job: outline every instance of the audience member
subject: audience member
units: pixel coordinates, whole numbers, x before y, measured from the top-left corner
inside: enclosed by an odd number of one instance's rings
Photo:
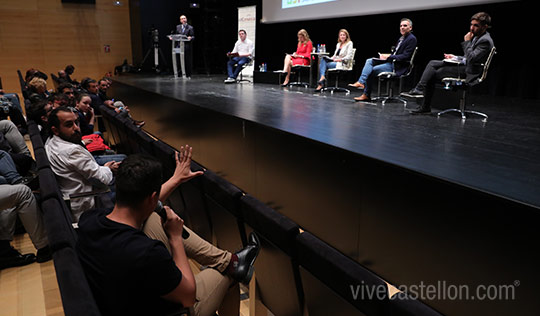
[[[78,86],[79,84],[80,83],[73,79],[72,80],[71,76],[74,72],[75,68],[73,65],[67,65],[64,70],[66,75],[65,76],[65,80],[75,86]]]
[[[89,78],[84,78],[81,83],[82,90],[90,96],[92,100],[92,106],[95,114],[101,114],[99,108],[101,105],[105,105],[110,108],[114,108],[112,104],[113,104],[112,100],[103,100],[100,95],[97,81],[93,79]]]
[[[57,80],[59,85],[60,84],[69,83],[67,77],[65,70],[59,70]]]
[[[27,133],[27,126],[26,121],[20,109],[20,104],[17,108],[10,100],[14,99],[18,100],[18,98],[13,98],[9,99],[1,94],[0,96],[0,120],[8,120],[8,116],[18,129],[23,135]]]
[[[99,308],[103,315],[167,315],[178,311],[182,307],[190,307],[190,314],[196,316],[211,316],[222,306],[227,306],[230,310],[219,310],[219,315],[239,315],[239,288],[235,282],[249,282],[254,263],[259,251],[259,241],[255,233],[251,234],[248,246],[235,254],[216,248],[183,225],[183,221],[173,210],[166,206],[163,220],[154,211],[159,200],[165,200],[178,184],[167,186],[171,181],[161,184],[162,166],[153,157],[134,155],[125,159],[118,169],[116,181],[116,204],[112,212],[96,209],[81,216],[77,252]],[[191,148],[182,148],[177,163],[178,167],[174,176],[180,184],[196,176],[189,168],[191,157]],[[188,262],[188,257],[207,267],[194,277]],[[190,234],[186,239],[181,236],[184,229]],[[228,300],[222,303],[225,296]]]
[[[28,84],[29,92],[29,99],[32,104],[41,100],[45,100],[48,98],[49,94],[47,87],[46,81],[42,78],[38,77],[33,77]]]
[[[45,262],[52,258],[44,226],[42,220],[41,214],[38,208],[37,202],[30,188],[23,184],[0,184],[0,270],[6,268],[25,265],[35,262]],[[37,256],[33,254],[22,254],[11,246],[10,242],[14,236],[17,216],[20,219],[33,244],[37,250]],[[4,155],[0,161],[0,172],[5,172],[8,168],[10,173],[16,172],[12,161],[9,161],[9,155]]]
[[[76,193],[92,192],[92,184],[96,182],[105,185],[112,185],[113,181],[113,173],[118,168],[119,162],[112,160],[103,164],[103,166],[98,164],[93,156],[82,144],[81,133],[78,123],[78,116],[68,108],[61,107],[54,110],[50,113],[48,118],[49,132],[50,136],[45,143],[45,147],[50,164],[53,171],[57,177],[60,189],[65,196],[69,196]],[[94,201],[93,197],[83,197],[71,201],[71,208],[74,222],[78,222],[80,215],[85,211],[94,207]]]
[[[4,97],[14,106],[22,113],[23,112],[20,101],[19,96],[15,93],[7,93],[2,89],[0,89],[0,97]]]
[[[24,138],[15,125],[12,121],[8,120],[0,120],[0,132],[6,140],[10,148],[13,153],[21,154],[27,156],[31,158],[32,157],[30,151],[27,146]]]
[[[75,91],[72,84],[66,82],[59,85],[58,85],[57,89],[57,93],[61,93],[66,95],[69,99],[69,106],[75,107]]]
[[[49,113],[54,109],[52,102],[44,101],[43,100],[32,104],[31,105],[27,113],[28,120],[32,120],[38,125],[40,129],[40,133],[44,143],[46,141],[49,135],[48,133],[49,129],[47,128],[48,124],[47,125],[48,117]]]
[[[128,106],[125,106],[122,101],[115,101],[113,105],[116,113],[117,113],[121,116],[129,119],[132,120],[134,125],[138,127],[141,127],[145,125],[145,121],[134,120],[131,115]]]
[[[75,113],[77,114],[79,122],[79,127],[81,131],[82,136],[88,135],[94,133],[94,123],[95,117],[93,108],[91,106],[91,99],[89,95],[84,93],[79,93],[76,98],[76,102]]]
[[[25,80],[26,84],[29,84],[32,79],[36,77],[39,78],[40,78],[46,81],[48,78],[48,76],[44,73],[36,69],[32,68],[31,68],[27,70],[25,76]]]
[[[62,93],[58,92],[54,92],[49,96],[48,100],[51,104],[52,102],[53,109],[63,106],[64,107],[71,106],[71,102],[70,98],[66,95]]]

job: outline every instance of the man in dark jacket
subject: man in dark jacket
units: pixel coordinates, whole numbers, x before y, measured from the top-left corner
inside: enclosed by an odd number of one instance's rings
[[[185,74],[187,78],[191,78],[192,68],[192,43],[191,43],[194,39],[194,30],[193,26],[192,26],[187,23],[187,19],[185,15],[180,15],[180,22],[182,23],[176,26],[176,33],[186,36],[188,40],[184,44],[184,48],[185,56],[184,54],[185,66]]]
[[[416,97],[424,97],[422,104],[416,109],[410,112],[412,114],[427,114],[431,113],[431,101],[433,94],[435,82],[439,82],[446,77],[465,77],[467,82],[471,82],[478,78],[481,74],[483,69],[482,64],[486,61],[491,50],[494,46],[493,40],[487,30],[491,24],[491,17],[486,12],[479,12],[471,17],[470,30],[464,37],[464,41],[461,44],[465,56],[457,56],[450,54],[444,54],[444,60],[431,60],[426,67],[418,84],[408,93],[404,94],[405,96]]]
[[[355,101],[369,101],[373,82],[377,77],[378,74],[384,72],[396,72],[397,75],[401,75],[406,72],[409,63],[412,55],[417,45],[417,39],[412,33],[412,20],[404,18],[400,22],[400,32],[401,36],[396,44],[395,51],[391,54],[379,54],[379,59],[371,58],[367,59],[360,77],[356,83],[348,85],[358,88],[364,88],[364,93],[359,97],[354,97]]]

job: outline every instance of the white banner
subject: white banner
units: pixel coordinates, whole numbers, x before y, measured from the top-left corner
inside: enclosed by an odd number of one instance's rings
[[[238,7],[238,31],[242,29],[246,31],[248,38],[256,44],[255,31],[256,33],[256,6],[248,6],[244,7]],[[254,67],[256,63],[254,61],[253,65],[247,67],[241,72],[245,76],[249,76],[249,77],[253,76]],[[255,47],[256,52],[257,47]]]

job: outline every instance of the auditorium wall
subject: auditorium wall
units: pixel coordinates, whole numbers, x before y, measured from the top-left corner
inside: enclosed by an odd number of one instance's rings
[[[61,0],[2,0],[2,12],[0,16],[0,76],[5,91],[20,92],[16,70],[20,69],[23,74],[29,68],[35,67],[50,76],[50,72],[56,74],[68,64],[73,64],[76,68],[72,77],[79,80],[85,76],[100,78],[107,72],[113,72],[115,66],[121,64],[125,58],[130,62],[132,58],[130,32],[129,0],[122,0],[120,6],[115,5],[113,0],[96,0],[95,4],[62,3]],[[53,88],[53,82],[49,77],[48,88]],[[109,45],[110,51],[106,52],[105,45]]]

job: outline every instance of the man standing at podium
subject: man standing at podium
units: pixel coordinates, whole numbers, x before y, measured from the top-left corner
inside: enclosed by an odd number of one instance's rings
[[[188,40],[184,44],[184,49],[185,73],[186,77],[191,78],[192,68],[192,47],[191,42],[194,38],[194,30],[192,26],[187,23],[187,19],[185,15],[180,15],[180,22],[182,23],[176,26],[176,33],[186,36]]]

